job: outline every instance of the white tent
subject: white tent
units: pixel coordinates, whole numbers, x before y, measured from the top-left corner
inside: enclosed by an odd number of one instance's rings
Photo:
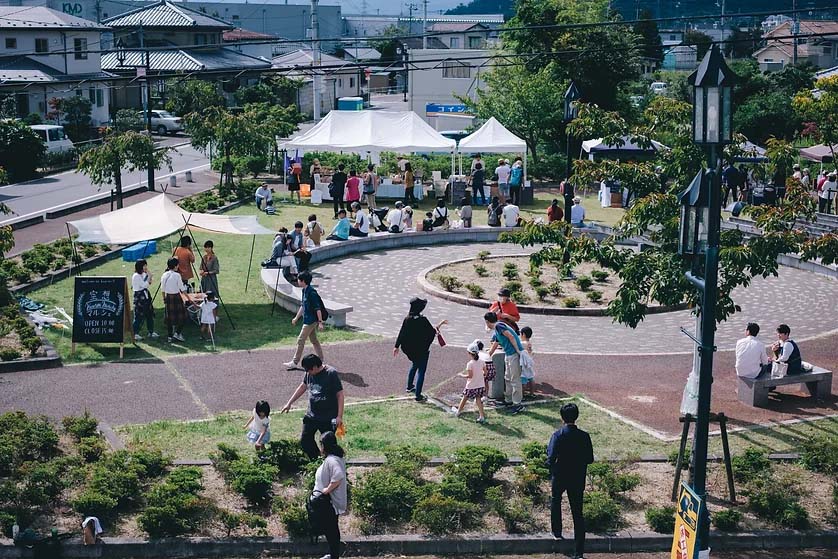
[[[587,152],[590,160],[593,160],[595,155],[607,155],[611,157],[634,157],[652,154],[667,149],[664,145],[651,139],[651,147],[645,148],[631,141],[630,137],[622,136],[623,145],[619,146],[616,145],[610,146],[604,142],[602,138],[587,140],[582,142],[582,151]]]
[[[248,235],[265,234],[275,234],[272,230],[266,228],[258,224],[257,216],[228,216],[186,212],[169,199],[163,193],[153,198],[119,210],[86,219],[67,222],[80,233],[75,241],[83,243],[131,244],[146,240],[161,238],[183,228],[188,221],[189,226],[212,232]]]
[[[456,147],[455,140],[444,137],[421,119],[417,114],[411,111],[381,111],[377,110],[349,111],[333,110],[315,126],[303,133],[290,139],[281,146],[285,149],[360,152],[375,152],[390,151],[402,153],[417,152],[454,152]]]
[[[513,134],[492,116],[476,131],[459,141],[459,152],[482,153],[492,153],[523,152],[524,170],[524,177],[526,177],[527,157],[527,149],[526,142]]]

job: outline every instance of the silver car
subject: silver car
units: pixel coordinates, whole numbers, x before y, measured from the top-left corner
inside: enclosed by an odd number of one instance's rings
[[[183,131],[183,126],[182,119],[173,115],[167,111],[161,110],[151,110],[151,124],[154,131],[161,135],[172,134]]]

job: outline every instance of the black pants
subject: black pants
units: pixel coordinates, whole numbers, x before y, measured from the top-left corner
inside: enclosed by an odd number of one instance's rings
[[[315,435],[319,430],[320,434],[334,430],[331,420],[320,421],[308,416],[304,416],[303,421],[303,427],[300,439],[300,444],[302,449],[310,459],[315,460],[320,456],[320,450],[315,440]]]
[[[404,205],[411,205],[411,207],[418,207],[418,199],[414,196],[413,186],[405,186],[405,190]]]
[[[328,544],[329,549],[330,559],[339,559],[341,550],[340,533],[338,520],[338,516],[335,512],[333,507],[330,505],[328,510],[324,511],[321,519],[323,532]]]
[[[585,538],[585,531],[583,511],[584,478],[580,482],[568,483],[564,480],[553,477],[552,482],[551,517],[551,528],[554,535],[562,535],[562,514],[561,509],[562,493],[567,492],[569,502],[573,520],[574,529],[575,551],[576,555],[580,556],[584,554]]]
[[[513,205],[520,206],[521,186],[510,186],[510,200]]]
[[[298,272],[308,270],[310,261],[313,256],[308,251],[298,250],[294,254],[296,261]]]
[[[476,204],[483,205],[487,205],[486,197],[483,184],[478,186],[472,186],[473,196],[472,194],[473,202]],[[480,198],[480,202],[478,202],[478,193]]]
[[[345,204],[343,200],[344,196],[344,191],[343,189],[337,190],[330,195],[333,197],[333,201],[334,215],[337,216],[339,209],[346,209]]]
[[[827,214],[831,213],[831,200],[827,199],[828,198],[818,197],[818,211],[821,213],[827,213]]]

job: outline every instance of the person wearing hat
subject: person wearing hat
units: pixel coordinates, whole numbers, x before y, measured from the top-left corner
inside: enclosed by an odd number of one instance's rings
[[[827,180],[823,182],[822,186],[819,192],[819,205],[818,212],[830,214],[831,212],[832,202],[838,192],[838,183],[835,170],[827,174]]]
[[[486,422],[484,409],[482,399],[485,393],[485,378],[487,374],[487,367],[486,362],[492,359],[486,353],[482,352],[484,345],[481,340],[474,340],[467,348],[470,358],[465,367],[464,371],[457,375],[467,380],[459,405],[451,408],[450,412],[456,417],[459,417],[469,399],[474,399],[478,411],[477,423],[482,424]]]
[[[389,212],[386,219],[389,225],[388,231],[391,233],[401,233],[404,229],[404,222],[405,218],[404,205],[400,200],[395,203],[395,208]]]
[[[585,210],[581,203],[581,199],[578,195],[573,198],[573,206],[571,209],[571,223],[573,227],[585,227],[584,218],[585,220]]]
[[[417,297],[410,299],[410,310],[403,322],[395,342],[393,353],[394,357],[398,355],[400,349],[411,362],[408,374],[406,392],[414,392],[416,402],[423,402],[427,400],[422,391],[430,353],[430,348],[438,331],[443,325],[447,324],[447,320],[440,321],[436,327],[432,326],[429,320],[422,313],[427,304],[427,300]]]
[[[520,313],[516,305],[510,298],[510,290],[506,288],[499,289],[497,300],[492,303],[489,309],[490,312],[495,313],[499,320],[510,326],[517,334],[518,330],[518,321],[520,321]],[[497,373],[490,384],[489,394],[489,398],[499,403],[503,403],[505,396],[505,363],[503,354],[499,353],[492,356],[493,365]]]

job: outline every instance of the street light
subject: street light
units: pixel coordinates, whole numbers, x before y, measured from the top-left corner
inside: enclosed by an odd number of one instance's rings
[[[123,41],[121,39],[116,42],[116,56],[120,67],[131,67],[136,69],[137,73],[137,77],[142,77],[143,91],[143,113],[146,129],[149,138],[153,143],[151,118],[151,95],[149,79],[150,67],[150,51],[144,50],[143,64],[132,64],[126,65],[127,51]],[[155,191],[155,177],[154,168],[150,158],[147,171],[147,191]]]
[[[566,128],[567,132],[566,139],[566,168],[564,188],[565,216],[565,221],[570,224],[573,198],[575,193],[570,178],[572,172],[571,157],[571,135],[569,129]],[[581,97],[581,93],[572,80],[564,95],[564,121],[568,126],[578,115],[578,102]]]
[[[685,276],[701,292],[700,325],[695,341],[699,368],[699,389],[693,457],[693,471],[692,488],[702,502],[706,503],[706,476],[712,382],[715,327],[715,312],[718,296],[718,274],[721,209],[721,188],[719,151],[723,145],[731,142],[732,89],[734,77],[715,43],[705,56],[698,68],[688,79],[694,94],[692,135],[694,143],[708,149],[708,170],[701,170],[681,197],[682,211],[680,253],[690,260],[690,270]],[[709,517],[706,505],[701,507],[697,530],[699,558],[707,557],[709,546]],[[704,268],[699,267],[703,256]]]

